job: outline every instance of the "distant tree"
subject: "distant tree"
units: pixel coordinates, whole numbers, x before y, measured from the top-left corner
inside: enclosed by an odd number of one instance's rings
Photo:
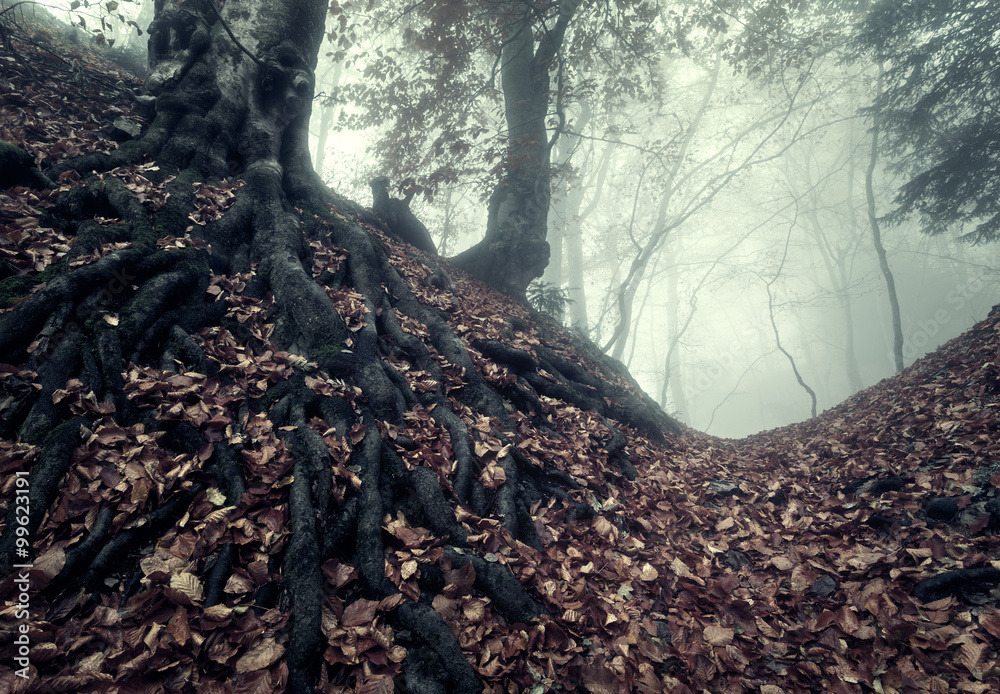
[[[871,115],[871,141],[869,162],[866,168],[865,185],[868,215],[874,246],[886,286],[891,314],[891,323],[893,331],[893,352],[895,372],[899,373],[904,369],[903,350],[904,341],[900,306],[894,276],[889,265],[887,254],[882,241],[881,227],[877,212],[874,188],[874,177],[879,155],[879,139],[883,128],[884,114],[881,107],[880,100],[876,97],[876,104],[868,111]],[[876,94],[881,96],[883,83],[883,70],[880,65],[877,80]],[[899,194],[905,195],[905,191]]]
[[[793,226],[790,226],[785,241],[780,262],[773,275],[770,279],[761,278],[764,284],[768,301],[768,315],[774,338],[776,348],[785,356],[799,385],[806,391],[810,398],[811,404],[810,415],[815,418],[817,414],[817,396],[814,390],[808,385],[799,369],[795,358],[782,342],[778,324],[776,318],[774,290],[774,285],[780,277],[786,263]]]
[[[887,218],[894,223],[915,215],[926,233],[933,234],[959,229],[965,239],[978,243],[1000,238],[1000,115],[995,107],[1000,96],[1000,72],[995,68],[1000,47],[1000,3],[977,0],[880,0],[873,5],[853,44],[885,67],[883,92],[870,111],[878,114],[882,138],[881,148],[893,169],[908,178],[896,197],[896,208]]]

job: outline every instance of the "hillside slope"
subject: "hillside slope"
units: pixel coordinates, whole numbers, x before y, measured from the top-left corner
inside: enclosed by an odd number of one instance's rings
[[[434,359],[427,369],[395,354],[386,357],[418,397],[441,392],[459,415],[470,439],[460,443],[424,399],[409,403],[404,426],[377,424],[413,497],[382,519],[385,574],[400,592],[380,600],[364,593],[358,567],[332,521],[323,571],[321,692],[424,691],[420,668],[436,664],[397,616],[412,600],[422,600],[443,618],[488,692],[842,692],[997,691],[1000,687],[1000,411],[1000,311],[910,367],[813,420],[732,442],[686,430],[672,434],[631,381],[578,341],[441,262],[430,261],[368,225],[412,293],[456,334],[482,382],[504,396],[512,431],[453,398],[474,379],[434,349],[431,327],[395,309],[396,341],[419,340]],[[253,276],[214,275],[206,292],[222,302],[223,323],[192,335],[203,361],[197,369],[125,360],[122,395],[141,417],[128,425],[108,418],[106,404],[76,380],[54,387],[37,376],[61,335],[32,344],[19,362],[0,366],[0,407],[5,418],[35,391],[49,388],[53,407],[74,419],[68,466],[32,540],[33,568],[0,581],[0,691],[149,692],[281,692],[287,684],[290,614],[285,578],[275,569],[291,544],[293,474],[289,440],[257,402],[273,402],[292,381],[354,407],[361,392],[275,344],[268,296],[257,300],[242,291]],[[0,137],[28,150],[43,164],[115,145],[101,138],[108,120],[131,113],[118,92],[94,87],[120,80],[95,63],[85,63],[94,74],[69,96],[41,55],[25,47],[34,71],[6,57],[0,88]],[[0,191],[0,242],[11,292],[40,291],[55,264],[94,264],[114,248],[78,249],[81,240],[48,223],[77,180],[66,174],[55,191],[22,186]],[[366,425],[340,432],[318,416],[307,423],[326,446],[330,518],[348,517],[363,486],[358,472]],[[19,481],[48,469],[41,449],[8,436],[0,441],[5,537],[13,542]],[[349,218],[367,226],[364,216],[348,206],[309,218],[314,277],[328,287],[348,258],[323,232]],[[197,227],[228,206],[240,181],[198,185],[190,236],[159,239],[160,249],[198,247]],[[149,532],[140,548],[110,567],[73,563],[88,541]],[[456,501],[455,462],[467,443],[477,478],[490,495],[489,513],[478,515]],[[228,448],[246,483],[238,504],[229,505],[206,461]],[[513,539],[502,502],[511,486],[538,499],[519,520],[534,527],[535,547]],[[376,322],[357,293],[343,289],[327,292],[352,331]],[[135,167],[111,172],[153,207],[163,202],[164,190]],[[483,593],[483,579],[507,566],[541,614],[518,602],[518,591]],[[185,424],[200,436],[195,453],[177,454],[170,435],[147,424]],[[435,516],[426,496],[440,488],[447,517]],[[17,660],[22,627],[31,643],[25,666]],[[513,480],[511,459],[538,474]],[[114,224],[107,210],[94,211],[95,223]]]

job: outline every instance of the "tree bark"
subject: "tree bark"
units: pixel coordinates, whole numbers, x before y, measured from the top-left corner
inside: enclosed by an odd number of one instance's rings
[[[508,138],[503,176],[490,197],[486,232],[483,240],[454,259],[456,265],[481,279],[494,288],[522,302],[526,302],[526,288],[533,279],[541,277],[550,260],[550,247],[546,240],[547,222],[551,196],[550,146],[546,125],[550,96],[550,72],[566,31],[579,4],[579,0],[562,0],[556,25],[535,45],[533,16],[531,11],[515,3],[506,6],[504,41],[501,53],[501,78]]]
[[[881,239],[881,230],[876,211],[876,204],[874,192],[874,174],[878,159],[879,131],[878,115],[876,111],[873,116],[872,133],[869,162],[866,170],[865,183],[868,215],[872,233],[873,242],[886,286],[891,314],[891,324],[893,335],[893,351],[895,373],[901,372],[904,367],[903,351],[904,339],[902,332],[900,308],[893,275],[889,265],[886,252]],[[876,90],[876,100],[882,91],[883,68],[879,66]]]
[[[533,352],[482,339],[474,350],[458,336],[469,318],[440,308],[460,306],[455,280],[433,267],[442,300],[426,308],[413,292],[432,288],[392,265],[373,214],[325,189],[311,167],[307,135],[316,56],[322,39],[326,0],[273,0],[225,4],[219,15],[210,0],[158,0],[150,38],[152,120],[142,137],[113,151],[62,162],[45,173],[68,183],[55,204],[52,223],[77,238],[52,271],[0,281],[0,297],[20,286],[16,304],[0,315],[0,361],[38,381],[16,403],[4,398],[0,432],[6,451],[38,453],[18,462],[29,477],[31,515],[18,525],[12,506],[0,536],[0,575],[9,575],[23,531],[30,546],[62,550],[64,561],[32,595],[32,628],[82,634],[108,615],[129,621],[130,634],[171,635],[169,669],[207,685],[228,681],[238,690],[306,692],[335,679],[370,691],[401,675],[410,691],[482,692],[483,684],[445,621],[429,604],[442,587],[429,577],[405,598],[387,573],[386,519],[403,518],[432,531],[440,559],[424,568],[431,577],[472,564],[475,589],[506,624],[530,624],[544,613],[539,597],[524,589],[507,565],[487,562],[459,520],[480,515],[522,545],[540,546],[528,508],[553,496],[568,500],[571,477],[523,455],[509,406],[524,411],[524,421],[546,419],[542,399],[557,398],[603,417],[608,457],[628,469],[620,426],[625,425],[661,442],[677,427],[612,366],[599,378],[579,365],[602,360],[538,340]],[[130,478],[123,501],[93,505],[86,518],[53,516],[75,476],[74,466],[104,429],[135,443],[133,452],[158,474],[147,495]],[[87,676],[108,643],[136,664],[104,671],[122,691],[162,687],[165,674],[148,664],[145,644],[117,632],[34,664],[42,681]],[[380,617],[393,630],[379,633],[380,647],[404,646],[407,656],[376,674],[322,656],[341,609],[367,608],[386,599]],[[139,378],[156,389],[202,384],[169,409],[143,403],[133,387]],[[498,461],[506,480],[486,489],[480,450],[485,437],[512,452]],[[185,634],[187,619],[204,621],[208,609],[230,621],[207,646]],[[421,442],[395,434],[431,412],[434,438]],[[149,182],[139,190],[122,182],[150,157]],[[447,463],[440,470],[400,460],[400,450]],[[427,373],[437,388],[417,390],[402,373]],[[347,567],[352,577],[346,591],[331,579],[330,566]],[[190,462],[192,471],[164,480],[157,470],[176,470],[180,460]],[[220,528],[205,530],[205,517],[225,508]],[[59,398],[69,390],[79,394],[79,413]],[[526,665],[504,677],[532,682]],[[192,214],[217,213],[205,226],[192,224]],[[328,437],[344,444],[343,460],[334,456]],[[274,369],[273,378],[247,374],[261,366]],[[206,599],[184,602],[179,586]],[[224,632],[241,634],[237,642],[213,640]],[[157,205],[142,202],[156,190],[165,193]],[[402,329],[423,326],[424,340]],[[488,421],[487,434],[470,426]]]

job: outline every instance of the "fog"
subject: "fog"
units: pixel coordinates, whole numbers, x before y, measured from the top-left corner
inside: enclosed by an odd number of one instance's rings
[[[548,239],[554,251],[543,289],[570,300],[554,317],[621,359],[646,391],[686,425],[723,437],[737,437],[809,418],[813,400],[792,369],[815,394],[818,412],[895,373],[889,291],[874,245],[869,205],[873,206],[898,296],[905,366],[980,321],[998,301],[1000,254],[996,244],[971,245],[959,240],[959,225],[933,236],[922,233],[918,218],[886,219],[911,171],[900,166],[912,152],[872,149],[872,106],[881,93],[881,72],[874,61],[853,49],[851,21],[831,17],[805,18],[835,36],[820,50],[795,55],[797,63],[781,52],[752,64],[735,60],[732,45],[703,29],[686,50],[664,50],[645,61],[659,86],[625,95],[597,65],[571,72],[564,102],[553,102],[550,133],[566,120],[551,152],[553,177]],[[420,17],[378,27],[377,15],[358,17],[358,34],[321,55],[311,124],[314,162],[325,181],[345,196],[370,205],[369,179],[383,174],[419,193],[411,207],[430,230],[443,255],[453,255],[481,240],[486,224],[486,200],[495,177],[489,170],[505,131],[494,59],[487,54],[469,62],[487,77],[452,109],[477,126],[451,176],[432,184],[432,141],[446,126],[434,125],[420,138],[392,140],[402,113],[414,108],[406,93],[385,92],[385,103],[373,105],[385,53],[396,50],[410,80],[428,61],[411,43]],[[334,33],[346,34],[338,17],[331,18]],[[143,43],[123,30],[121,42]]]
[[[686,425],[724,437],[738,437],[809,418],[812,399],[795,378],[789,358],[778,349],[775,332],[805,382],[815,393],[819,413],[856,392],[894,374],[893,337],[887,287],[874,248],[865,195],[865,175],[870,155],[870,120],[858,113],[858,105],[872,100],[873,78],[834,60],[805,76],[797,102],[790,104],[787,91],[752,83],[722,65],[714,88],[708,87],[712,66],[674,57],[663,66],[671,104],[606,115],[603,126],[591,120],[579,139],[563,134],[571,154],[562,162],[558,145],[552,155],[558,168],[549,239],[578,222],[583,263],[583,287],[573,287],[570,254],[563,245],[560,271],[545,274],[572,297],[582,289],[586,299],[586,324],[577,330],[605,348],[619,317],[614,298],[639,248],[656,232],[658,210],[668,196],[664,225],[671,226],[634,291],[631,319],[620,357],[644,389]],[[958,232],[928,237],[912,220],[882,226],[882,236],[900,304],[904,362],[906,366],[983,318],[997,301],[1000,258],[996,244],[972,245],[957,240]],[[415,209],[450,255],[476,243],[485,228],[485,202],[472,177],[437,192],[432,201],[418,200]],[[330,135],[323,174],[332,185],[365,201],[364,182],[375,173],[371,155],[336,142],[377,141],[378,129]],[[690,137],[690,147],[673,175],[650,176],[649,142]],[[889,213],[902,179],[878,159],[872,177],[878,215]],[[559,208],[580,187],[583,208],[597,204],[585,217]],[[605,139],[608,122],[644,121],[642,126]],[[603,157],[611,157],[603,187],[596,182]],[[708,103],[700,123],[694,123],[700,103]],[[573,305],[560,316],[569,327]],[[670,351],[670,381],[664,385]],[[569,120],[583,119],[578,108]]]

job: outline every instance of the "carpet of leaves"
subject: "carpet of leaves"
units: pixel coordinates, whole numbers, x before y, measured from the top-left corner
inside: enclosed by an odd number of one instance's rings
[[[952,569],[1000,564],[997,521],[989,509],[998,496],[1000,448],[1000,312],[893,378],[882,381],[815,419],[732,442],[688,430],[662,447],[625,427],[628,454],[640,474],[631,482],[607,458],[609,431],[600,417],[557,400],[542,397],[544,421],[515,411],[517,449],[536,464],[560,469],[581,484],[569,496],[594,508],[593,517],[577,518],[564,501],[545,501],[530,509],[543,546],[539,552],[509,537],[499,519],[455,509],[474,546],[486,560],[506,564],[548,613],[535,624],[507,624],[475,587],[472,563],[456,571],[443,552],[447,540],[409,522],[403,513],[385,517],[386,573],[402,593],[380,602],[363,599],[356,567],[337,558],[326,562],[321,685],[326,692],[390,692],[403,681],[391,610],[419,594],[415,578],[432,563],[444,573],[446,586],[432,599],[490,692],[764,692],[986,692],[1000,690],[1000,594],[956,595],[925,604],[911,592],[918,582]],[[317,392],[360,403],[362,391],[317,371],[314,365],[271,344],[270,297],[254,301],[240,292],[249,276],[217,276],[208,288],[209,300],[227,302],[229,325],[240,325],[241,339],[224,327],[205,328],[196,337],[218,376],[125,364],[126,394],[138,409],[195,425],[207,443],[196,455],[176,455],[159,444],[160,433],[114,422],[107,405],[73,381],[53,396],[60,408],[93,418],[35,538],[30,610],[31,678],[22,681],[11,668],[18,619],[13,576],[0,583],[0,691],[147,692],[281,692],[286,680],[287,602],[265,610],[255,606],[256,595],[271,586],[289,537],[288,500],[292,459],[272,421],[241,406],[297,373]],[[533,323],[525,310],[452,270],[455,292],[427,281],[435,271],[419,254],[382,235],[394,263],[420,300],[439,309],[466,344],[483,378],[503,388],[514,376],[472,348],[475,338],[501,340],[531,353],[540,344],[596,371],[566,333]],[[175,525],[93,595],[70,591],[52,603],[40,592],[107,507],[113,510],[112,533],[144,524],[148,511],[198,480],[211,483]],[[37,273],[72,246],[74,239],[36,223],[47,194],[20,188],[1,192],[5,257],[17,273]],[[381,425],[407,466],[428,465],[448,491],[452,442],[431,411],[417,409],[399,426]],[[321,419],[310,422],[329,448],[333,504],[342,505],[361,485],[349,455],[365,432],[360,423],[342,437]],[[247,495],[230,507],[202,467],[221,441],[241,445]],[[484,486],[491,490],[506,482],[496,461],[506,453],[492,422],[453,401],[473,436]],[[30,470],[39,450],[14,441],[0,441],[0,479],[5,507],[13,497],[16,472]],[[236,548],[223,603],[205,608],[203,578],[217,549],[227,541]],[[461,389],[461,371],[439,357],[446,383],[397,359],[414,392]],[[200,183],[193,228],[225,209],[231,188]],[[34,372],[0,364],[0,398],[18,398],[36,386]],[[328,294],[352,328],[371,319],[360,296],[343,289]],[[313,244],[314,276],[332,269],[346,257],[344,250]],[[926,503],[938,497],[953,497],[960,511],[946,522],[929,518]],[[412,319],[400,319],[405,331],[427,340],[427,328]],[[161,247],[178,248],[201,243],[188,238],[162,240]],[[8,127],[4,136],[23,146],[24,137]],[[6,95],[0,120],[11,123]],[[136,182],[139,170],[121,173]]]

